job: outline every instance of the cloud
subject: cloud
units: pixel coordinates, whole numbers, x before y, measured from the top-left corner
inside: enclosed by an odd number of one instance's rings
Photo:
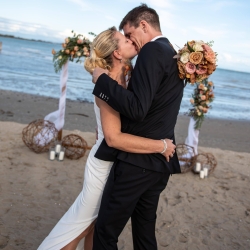
[[[174,7],[174,5],[173,5],[171,0],[149,0],[146,2],[150,4],[147,5],[157,6],[156,7],[164,8],[173,9]]]
[[[222,53],[218,55],[218,60],[224,60],[228,62],[231,62],[233,59],[232,55],[228,53]]]
[[[217,1],[211,5],[212,10],[217,11],[218,11],[229,6],[239,5],[238,2],[234,1]]]
[[[192,30],[196,31],[196,33],[197,33],[205,38],[209,38],[210,40],[216,38],[216,39],[220,38],[225,37],[226,34],[228,33],[227,30],[223,29],[217,29],[216,31],[215,27],[208,28],[200,27],[191,27]]]
[[[91,9],[91,8],[88,2],[87,4],[86,1],[80,0],[67,0],[69,1],[76,4],[82,8],[83,10],[87,10]]]
[[[59,38],[62,42],[63,42],[65,38],[70,36],[71,38],[72,34],[72,30],[68,29],[64,29],[66,30],[58,32],[55,33],[55,37]],[[91,41],[92,36],[86,33],[84,33],[74,30],[74,33],[76,33],[76,35],[80,34],[85,37],[90,39]]]
[[[168,11],[163,10],[159,10],[158,13],[159,14],[161,27],[165,27],[169,29],[175,29],[177,28],[176,23],[177,25],[176,18],[173,14]]]
[[[238,53],[232,53],[224,52],[220,52],[218,56],[218,63],[219,67],[235,70],[239,71],[250,72],[250,58],[248,55],[238,56]]]
[[[41,29],[41,25],[24,22],[13,20],[5,18],[0,18],[0,27],[1,31],[5,31],[12,32],[21,31],[26,32],[33,33],[40,29]]]
[[[72,36],[72,30],[70,29],[66,29],[62,31],[60,31],[54,30],[48,27],[37,24],[30,23],[13,20],[4,18],[0,18],[0,33],[12,35],[30,39],[30,38],[56,42],[63,42],[65,38],[65,37]],[[76,30],[73,31],[77,34],[80,34],[87,38],[92,39],[92,36],[86,33],[79,32]]]
[[[117,19],[111,16],[107,15],[104,16],[104,17],[109,20],[111,20],[117,22]]]

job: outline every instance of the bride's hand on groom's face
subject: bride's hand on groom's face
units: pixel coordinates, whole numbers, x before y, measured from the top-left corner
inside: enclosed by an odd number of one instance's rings
[[[92,82],[95,83],[96,83],[100,75],[104,73],[107,74],[108,74],[109,71],[105,69],[99,68],[95,68],[93,72],[92,78]]]

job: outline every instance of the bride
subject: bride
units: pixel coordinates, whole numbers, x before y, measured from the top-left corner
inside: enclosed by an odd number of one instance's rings
[[[50,249],[59,250],[59,249],[68,250],[76,249],[81,239],[85,238],[84,243],[84,250],[92,250],[94,226],[99,211],[103,190],[113,162],[104,161],[98,159],[94,156],[99,146],[104,138],[109,146],[124,151],[135,153],[162,153],[168,161],[170,156],[174,153],[175,147],[172,143],[172,140],[165,139],[165,141],[159,140],[148,139],[121,132],[121,125],[119,113],[114,110],[105,102],[97,98],[93,100],[98,130],[98,138],[95,143],[90,152],[85,167],[83,189],[75,201],[38,248],[40,250],[46,250]],[[126,89],[126,78],[127,67],[130,61],[137,53],[132,42],[124,36],[113,27],[104,31],[97,36],[92,43],[91,56],[85,60],[85,68],[91,75],[95,67],[100,67],[108,70],[110,76]],[[167,143],[167,150],[165,146],[165,142]]]

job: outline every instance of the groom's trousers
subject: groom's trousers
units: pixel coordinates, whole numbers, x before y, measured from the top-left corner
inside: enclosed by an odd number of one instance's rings
[[[93,250],[113,250],[117,249],[118,238],[130,217],[132,222],[133,245],[135,250],[153,250],[157,249],[157,244],[155,236],[156,211],[160,194],[166,186],[169,178],[169,173],[156,172],[149,170],[124,162],[117,160],[114,164],[112,168],[105,187],[103,195],[100,209],[95,228],[93,244]]]

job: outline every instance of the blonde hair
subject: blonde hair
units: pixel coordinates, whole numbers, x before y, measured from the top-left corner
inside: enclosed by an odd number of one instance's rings
[[[85,69],[91,74],[93,73],[94,68],[99,67],[101,68],[110,70],[111,69],[113,64],[112,54],[117,48],[118,50],[118,39],[115,39],[114,36],[117,31],[118,30],[114,27],[109,28],[109,29],[102,32],[97,36],[95,38],[92,43],[91,48],[90,57],[86,58],[84,64]]]

